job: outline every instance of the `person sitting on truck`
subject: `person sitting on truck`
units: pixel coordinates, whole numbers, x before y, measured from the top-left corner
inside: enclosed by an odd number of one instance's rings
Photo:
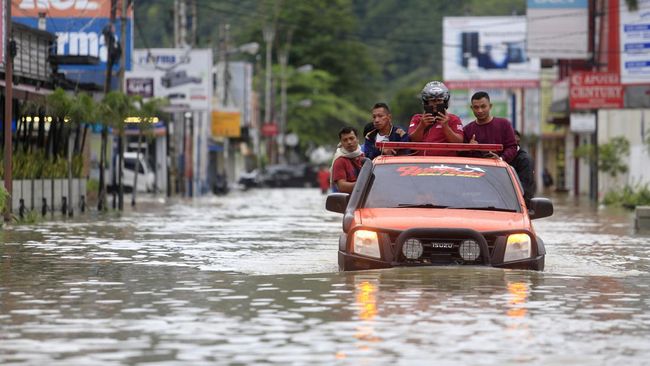
[[[363,150],[367,158],[372,159],[380,155],[406,155],[409,151],[401,150],[385,149],[381,152],[376,146],[376,142],[391,141],[406,142],[410,141],[408,134],[403,129],[392,124],[392,117],[388,105],[384,103],[377,103],[372,107],[373,128],[364,135],[365,139]]]
[[[331,169],[332,185],[332,189],[336,188],[337,191],[345,193],[351,193],[353,189],[364,160],[364,155],[360,148],[356,129],[348,126],[341,129],[338,134],[340,142],[334,156]]]

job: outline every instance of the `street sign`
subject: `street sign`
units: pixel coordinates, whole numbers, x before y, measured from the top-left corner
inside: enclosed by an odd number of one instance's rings
[[[581,110],[610,108],[612,109],[623,108],[624,104],[624,97],[623,88],[620,82],[620,78],[617,73],[595,72],[576,72],[570,75],[569,97],[570,110]]]
[[[279,131],[278,130],[278,126],[275,122],[271,122],[269,123],[264,123],[262,126],[262,135],[266,137],[272,137],[277,135]]]
[[[212,118],[211,131],[213,137],[228,137],[237,138],[241,137],[241,113],[238,111],[234,111],[212,110]]]

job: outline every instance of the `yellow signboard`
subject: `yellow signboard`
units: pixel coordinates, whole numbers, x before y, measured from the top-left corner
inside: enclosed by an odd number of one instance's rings
[[[241,137],[240,116],[240,112],[230,111],[226,111],[212,110],[212,118],[211,131],[213,137],[232,137],[237,138]]]

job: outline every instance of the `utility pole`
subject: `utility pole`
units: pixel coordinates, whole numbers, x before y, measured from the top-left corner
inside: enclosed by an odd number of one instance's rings
[[[280,110],[279,133],[279,140],[278,153],[280,161],[283,163],[287,163],[285,139],[286,135],[287,113],[287,68],[291,45],[293,30],[288,30],[287,39],[285,46],[281,50],[278,55],[281,71],[281,76],[280,85],[281,89],[280,102],[281,103]]]
[[[126,59],[126,32],[127,16],[128,8],[131,4],[132,0],[122,0],[122,5],[120,21],[120,47],[122,51],[120,59],[119,77],[120,87],[120,91],[125,91],[125,81]]]
[[[221,91],[220,95],[222,99],[219,102],[222,107],[226,107],[230,106],[229,99],[229,86],[230,79],[229,68],[229,50],[230,44],[229,36],[230,24],[223,24],[220,31],[219,60],[223,68],[219,83]]]
[[[603,26],[602,15],[598,0],[589,0],[589,6],[591,9],[589,23],[590,33],[591,62],[593,71],[600,71],[600,50],[602,43],[602,39],[596,37],[601,33],[595,29]],[[592,160],[590,163],[590,197],[593,201],[598,202],[599,196],[598,191],[599,187],[598,176],[598,160],[599,156],[598,135],[598,109],[591,111],[594,115],[595,124],[595,128],[591,138],[594,151],[594,155]],[[608,30],[613,32],[614,30]]]
[[[4,134],[4,182],[5,188],[9,193],[4,214],[4,221],[11,221],[12,203],[12,196],[13,192],[12,185],[12,132],[11,128],[13,111],[12,108],[13,96],[12,83],[13,73],[12,66],[11,36],[12,32],[11,27],[11,4],[9,1],[5,8],[5,42],[6,47],[4,52],[5,60],[4,69],[5,67],[5,95]]]
[[[196,0],[190,0],[191,16],[191,33],[190,31],[191,38],[189,43],[193,49],[197,46],[197,30],[198,16],[197,5]]]
[[[265,83],[265,101],[264,124],[268,124],[272,122],[271,97],[271,85],[272,73],[271,69],[272,63],[272,45],[275,35],[275,25],[266,25],[263,30],[263,35],[266,46],[266,60]],[[268,150],[269,160],[273,162],[275,160],[273,154],[273,147],[272,138],[268,138]]]
[[[121,51],[120,58],[120,65],[118,77],[119,81],[119,90],[126,93],[125,86],[126,52],[126,32],[127,12],[130,0],[121,0],[122,4],[120,23],[120,47]],[[118,207],[121,212],[124,206],[123,166],[123,161],[125,153],[125,137],[123,131],[125,131],[121,127],[119,137],[119,154],[118,158],[119,164],[119,188]],[[133,187],[134,192],[137,187]]]
[[[114,40],[114,25],[116,14],[117,0],[111,0],[111,7],[109,24],[102,30],[107,50],[106,73],[104,88],[104,95],[108,94],[111,89],[112,69],[114,60],[113,57],[112,47]],[[101,132],[100,167],[100,180],[99,195],[98,210],[101,211],[105,209],[106,201],[106,193],[105,174],[107,154],[108,127],[104,125]]]
[[[186,0],[174,0],[174,18],[175,34],[174,32],[175,40],[175,48],[184,48],[188,46],[187,31],[187,11]]]

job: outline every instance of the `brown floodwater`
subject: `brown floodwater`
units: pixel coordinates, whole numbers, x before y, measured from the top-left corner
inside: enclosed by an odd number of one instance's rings
[[[341,273],[337,265],[337,245],[341,216],[324,211],[324,197],[315,189],[259,189],[190,201],[165,202],[162,198],[144,197],[137,209],[121,214],[90,214],[70,220],[57,219],[33,225],[7,225],[0,232],[0,364],[38,365],[221,365],[388,364],[411,365],[566,365],[647,365],[650,358],[650,235],[634,233],[632,212],[596,207],[587,200],[555,196],[556,215],[535,222],[536,231],[545,241],[547,251],[546,270],[541,272],[472,267],[409,268]]]

